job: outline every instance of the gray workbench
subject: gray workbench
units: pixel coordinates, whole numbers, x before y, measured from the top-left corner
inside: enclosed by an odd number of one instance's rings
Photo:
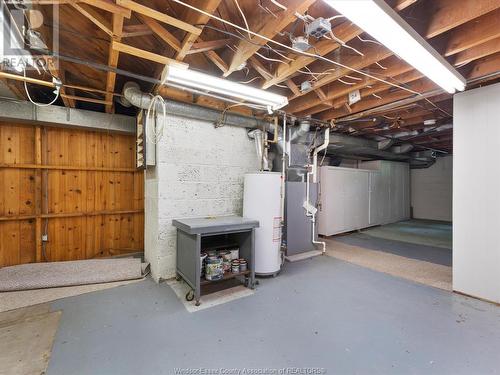
[[[255,261],[254,241],[255,233],[255,228],[259,227],[258,221],[237,216],[224,216],[220,217],[176,219],[171,222],[177,229],[177,256],[176,267],[177,277],[183,279],[193,290],[197,306],[200,302],[201,284],[206,282],[201,280],[200,263],[200,255],[202,247],[202,242],[209,237],[218,236],[230,236],[233,241],[238,243],[240,258],[247,259],[248,271],[241,274],[237,274],[225,273],[224,279],[239,277],[245,277],[246,285],[251,288],[254,288],[255,282],[255,271],[254,267]]]

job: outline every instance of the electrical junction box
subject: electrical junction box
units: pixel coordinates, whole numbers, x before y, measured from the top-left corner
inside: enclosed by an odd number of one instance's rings
[[[303,94],[304,93],[311,90],[312,88],[312,86],[310,82],[309,81],[305,81],[301,83],[300,90]]]
[[[318,39],[331,32],[331,25],[330,21],[327,20],[322,17],[318,17],[320,18],[317,18],[306,26],[306,34],[314,37]]]
[[[357,90],[350,92],[348,95],[349,105],[352,105],[360,101],[361,99],[360,91],[358,90]]]

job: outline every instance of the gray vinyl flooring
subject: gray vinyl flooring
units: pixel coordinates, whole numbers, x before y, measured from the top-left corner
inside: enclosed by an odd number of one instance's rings
[[[235,373],[220,369],[239,369],[243,375],[245,369],[259,369],[259,373],[278,373],[279,368],[319,368],[319,373],[340,374],[492,374],[500,372],[500,308],[494,305],[400,279],[325,256],[287,265],[276,279],[263,279],[254,295],[194,313],[188,313],[167,284],[156,284],[150,280],[61,300],[53,303],[51,309],[63,311],[47,374],[161,374],[182,373],[177,369],[192,369],[191,373],[209,373],[206,369],[218,369],[210,373]],[[310,373],[293,370],[284,373]]]

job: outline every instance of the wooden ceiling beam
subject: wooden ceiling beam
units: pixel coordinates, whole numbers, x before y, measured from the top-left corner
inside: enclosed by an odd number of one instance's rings
[[[124,16],[117,14],[113,14],[112,24],[113,32],[113,36],[109,47],[108,58],[108,66],[112,68],[116,68],[118,64],[119,56],[119,51],[114,48],[114,43],[120,42],[123,28]],[[116,79],[116,73],[111,71],[110,70],[107,74],[105,90],[110,94],[106,94],[105,99],[106,102],[111,103],[105,105],[105,109],[106,113],[112,113],[114,109],[113,106],[113,96],[111,93],[114,92],[115,85]]]
[[[499,0],[434,0],[429,3],[432,7],[429,13],[433,15],[427,27],[425,35],[426,38],[432,38],[436,36],[463,24],[473,19],[495,10],[500,7]]]
[[[448,40],[444,56],[450,56],[466,50],[496,38],[500,37],[500,9],[497,10],[484,15],[454,29]]]
[[[294,83],[292,79],[287,79],[285,82],[285,83],[295,96],[299,96],[300,94],[300,90],[296,84]]]
[[[373,98],[377,99],[378,94],[382,93],[391,88],[391,86],[381,83],[377,83],[372,86],[359,89],[360,91],[361,101],[373,99]],[[410,70],[406,73],[402,74],[395,77],[395,79],[399,84],[404,85],[422,78],[423,76],[421,73],[415,70]],[[342,96],[338,96],[330,101],[330,107],[336,108],[340,108],[350,101],[347,95]],[[324,111],[327,108],[324,108],[324,102],[315,106],[304,111],[297,113],[298,116],[305,116],[312,115],[316,113]]]
[[[461,52],[456,55],[455,60],[453,64],[457,66],[466,64],[478,59],[488,56],[495,53],[500,52],[500,36],[487,42],[468,49]]]
[[[227,63],[214,51],[207,51],[203,54],[215,65],[224,73],[228,72],[229,67]]]
[[[191,48],[186,54],[189,55],[204,52],[218,49],[223,48],[229,43],[231,43],[232,39],[228,38],[224,39],[220,39],[207,41],[194,42]]]
[[[154,9],[140,4],[131,0],[116,0],[117,4],[123,7],[135,12],[172,26],[185,31],[192,34],[200,35],[202,30],[196,27],[189,23],[168,15],[162,12],[158,11]]]
[[[87,102],[98,104],[102,104],[106,106],[112,106],[114,102],[100,99],[85,97],[72,95],[62,94],[61,92],[61,97],[64,98],[72,100]]]
[[[290,102],[289,108],[292,113],[295,113],[295,102],[300,103],[296,106],[302,110],[301,114],[308,113],[308,114],[317,113],[310,111],[304,112],[304,107],[309,108],[314,108],[318,110],[324,110],[324,107],[318,99],[313,95],[308,95],[307,98],[299,100],[297,97],[293,97],[289,98]],[[459,22],[453,18],[449,19],[447,14],[439,11],[433,17],[433,19],[437,18],[440,22],[435,22],[436,26],[438,24],[443,26],[439,29],[439,33],[444,32],[450,28],[443,27],[449,23],[454,24]],[[461,24],[475,18],[478,14],[476,11],[469,14],[463,14],[459,12],[451,12],[451,17],[460,17],[460,24]],[[487,9],[491,9],[491,3],[488,7],[486,1],[480,0],[479,6],[483,7],[479,15],[483,14]],[[371,64],[359,64],[357,67],[348,63],[344,64],[354,68],[361,69]],[[322,78],[323,82],[333,79],[336,75],[329,75]],[[339,74],[338,78],[345,74],[349,74],[347,68],[345,71],[337,70],[337,74],[339,71],[342,75]],[[447,0],[437,0],[442,7]],[[469,1],[471,0],[463,0],[467,6],[470,6]],[[370,79],[367,84],[372,84]],[[497,0],[498,6],[500,6],[500,2]],[[375,62],[368,59],[367,62]],[[364,86],[361,82],[359,86]],[[451,4],[446,3],[448,7]],[[365,60],[367,56],[365,53]]]
[[[354,85],[346,85],[339,81],[335,81],[325,88],[324,89],[329,100],[335,99],[339,97],[346,96],[352,91],[362,89],[368,85],[374,85],[380,81],[364,77],[366,78]],[[368,71],[373,71],[374,74],[380,74],[386,77],[393,77],[412,70],[413,69],[410,65],[401,62],[399,58],[392,56],[382,62],[383,66],[387,69],[383,70],[375,65],[370,69],[369,67]],[[294,113],[301,112],[320,104],[315,99],[313,94],[308,93],[300,97],[300,92],[298,95],[294,95],[297,99],[293,100],[287,108],[289,111]]]
[[[395,5],[394,6],[394,10],[398,11],[398,12],[412,5],[418,1],[419,0],[397,0]]]
[[[143,24],[138,24],[134,25],[127,25],[123,27],[122,39],[123,38],[127,38],[141,36],[151,35],[154,33],[153,32],[147,25]]]
[[[415,95],[403,90],[398,90],[393,92],[387,91],[383,94],[381,100],[376,98],[369,99],[357,103],[352,106],[352,113],[356,113],[363,112],[367,110],[372,110],[385,104],[396,102],[405,99],[411,99],[417,101],[422,100],[426,95]],[[426,92],[433,92],[434,95],[441,92],[441,90],[436,90],[436,85],[427,79],[423,79],[412,83],[409,87],[414,91],[423,93]],[[320,113],[317,117],[321,120],[327,121],[333,119],[337,119],[349,115],[344,108],[338,108],[325,111]]]
[[[128,19],[131,17],[131,11],[128,9],[116,4],[113,0],[79,0],[76,2],[84,3],[103,10],[113,13],[113,15],[118,15]]]
[[[255,56],[251,56],[248,60],[250,64],[264,79],[269,79],[271,76],[272,78],[272,74]]]
[[[85,4],[72,3],[73,8],[75,9],[84,16],[97,26],[103,31],[111,37],[113,37],[112,25],[108,21],[108,20],[92,8],[92,7]]]
[[[192,33],[188,33],[181,43],[181,48],[175,56],[175,59],[179,61],[183,61],[191,47],[197,40],[200,34]],[[210,17],[204,14],[195,11],[191,9],[186,9],[185,13],[183,16],[183,18],[187,23],[195,25],[205,25],[210,19]],[[217,8],[221,2],[221,0],[194,0],[193,5],[204,10],[206,12],[210,14],[214,13]],[[208,54],[213,57],[214,57],[214,54]],[[202,27],[199,29],[202,30]]]
[[[150,28],[152,32],[176,51],[180,51],[181,47],[180,41],[172,34],[158,22],[156,20],[142,14],[138,14],[138,18],[146,25]]]
[[[178,61],[182,62],[191,48],[194,42],[198,41],[202,42],[203,40],[199,37],[203,27],[197,27],[196,29],[200,31],[195,33],[187,32],[187,33],[181,43],[180,50],[177,51],[174,58]],[[195,11],[191,9],[186,8],[182,18],[183,22],[194,25],[204,25],[209,21],[210,17],[204,14]],[[192,4],[210,14],[212,14],[218,7],[222,0],[193,0]],[[214,51],[208,51],[203,54],[224,73],[227,69],[227,65],[221,57]],[[162,77],[166,74],[167,66],[164,66],[159,76]],[[158,92],[160,85],[154,85],[153,92]]]
[[[274,78],[266,82],[262,86],[263,90],[283,81],[294,74],[299,70],[316,61],[316,57],[300,56],[295,58],[288,65],[280,64],[274,74]],[[345,43],[346,43],[364,32],[351,22],[346,21],[332,29],[334,34],[334,35]],[[314,45],[314,49],[315,53],[324,56],[340,47],[340,44],[333,42],[332,40],[322,39]],[[398,10],[402,10],[414,3],[414,1],[398,1],[396,4]],[[289,55],[289,59],[295,56]]]
[[[186,65],[175,60],[164,56],[131,46],[117,41],[113,41],[111,45],[112,49],[115,51],[123,53],[151,61],[161,64],[166,65],[172,64],[181,65]]]
[[[270,14],[267,14],[261,17],[247,17],[249,24],[249,29],[254,32],[271,39],[275,37],[278,33],[296,19],[295,13],[303,14],[316,0],[287,0],[286,5],[287,9],[280,12],[277,18]],[[236,51],[231,60],[229,69],[225,76],[227,76],[234,72],[252,56],[263,46],[267,43],[267,40],[256,36],[249,36],[250,42],[241,39],[236,46]]]
[[[467,77],[468,80],[477,79],[487,75],[496,73],[500,73],[500,52],[496,53],[480,59],[475,62],[473,68]]]

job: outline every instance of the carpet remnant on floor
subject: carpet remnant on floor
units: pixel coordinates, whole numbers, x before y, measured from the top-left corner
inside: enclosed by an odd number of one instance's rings
[[[98,259],[71,261],[24,264],[0,268],[0,292],[58,287],[93,284],[138,279],[143,277],[143,267],[140,259],[135,258],[127,259]]]
[[[445,266],[424,261],[412,259],[379,251],[371,250],[356,246],[349,245],[329,238],[325,238],[327,245],[327,255],[355,264],[374,270],[419,283],[450,291],[452,290],[452,268]]]
[[[185,297],[188,292],[191,288],[183,281],[171,280],[165,281],[171,288],[179,299],[183,304],[187,311],[191,313],[209,308],[255,294],[255,290],[240,285],[201,296],[200,305],[196,306],[194,301],[187,301]]]
[[[0,375],[22,374],[23,375],[36,375],[45,374],[47,369],[51,354],[55,335],[58,327],[61,311],[49,312],[49,304],[45,304],[0,314]]]
[[[63,298],[70,297],[83,294],[108,289],[141,281],[144,279],[135,279],[137,280],[132,280],[116,282],[96,284],[76,286],[53,288],[20,291],[4,292],[0,293],[0,312],[12,310],[57,300]]]

